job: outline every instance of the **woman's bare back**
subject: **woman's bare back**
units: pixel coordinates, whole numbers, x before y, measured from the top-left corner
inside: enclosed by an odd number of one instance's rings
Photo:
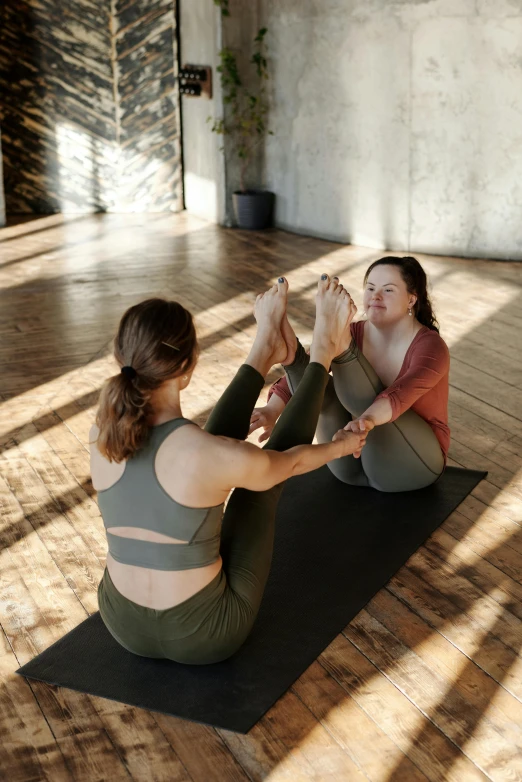
[[[161,446],[156,457],[155,469],[160,485],[175,502],[192,507],[210,507],[218,505],[226,499],[227,491],[216,490],[214,481],[204,482],[194,479],[194,448],[212,447],[214,438],[195,426],[185,426],[171,433]],[[162,571],[119,563],[108,554],[107,565],[111,579],[120,593],[137,604],[160,610],[179,604],[206,586],[221,571],[221,557],[215,562],[201,568],[179,571]],[[98,431],[94,425],[90,432],[91,452],[91,471],[94,489],[101,492],[116,484],[125,471],[125,462],[117,464],[106,460],[99,452],[95,443]],[[110,530],[112,534],[129,538],[166,544],[185,544],[189,541],[165,535],[151,530],[133,527],[115,527]]]

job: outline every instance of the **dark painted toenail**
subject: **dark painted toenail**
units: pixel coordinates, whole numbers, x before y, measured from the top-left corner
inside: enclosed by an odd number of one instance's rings
[[[284,283],[285,279],[284,277],[280,277],[278,280],[279,283]]]
[[[321,280],[325,281],[328,277],[328,275],[327,274],[323,274],[322,276],[321,274]]]

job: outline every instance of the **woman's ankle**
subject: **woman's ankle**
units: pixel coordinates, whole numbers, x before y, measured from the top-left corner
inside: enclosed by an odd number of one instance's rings
[[[300,366],[307,365],[309,360],[308,355],[300,342],[297,338],[297,346],[295,356],[293,360],[290,364],[282,364],[285,371],[289,369],[294,369]]]
[[[340,354],[334,358],[332,363],[342,364],[344,363],[348,363],[358,358],[359,350],[354,338],[352,340],[348,348]]]

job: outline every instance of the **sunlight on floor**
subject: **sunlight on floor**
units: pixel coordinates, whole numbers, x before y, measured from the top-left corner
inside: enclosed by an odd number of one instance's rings
[[[0,437],[4,437],[9,433],[30,423],[44,411],[48,412],[74,400],[89,391],[100,388],[105,379],[111,374],[114,365],[107,346],[107,355],[68,372],[46,383],[42,384],[0,403]]]
[[[479,295],[477,291],[477,275],[480,279],[480,273],[476,274],[472,272],[456,271],[444,276],[439,286],[435,283],[433,297],[436,311],[444,312],[445,316],[442,322],[445,340],[450,348],[464,339],[468,333],[487,321],[496,313],[515,300],[521,294],[518,286],[499,280],[495,284],[495,297],[490,299],[487,295],[487,289],[491,283],[489,278],[484,279],[484,290],[483,295]]]

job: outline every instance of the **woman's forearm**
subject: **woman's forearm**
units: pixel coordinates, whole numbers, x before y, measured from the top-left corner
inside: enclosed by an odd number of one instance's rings
[[[274,392],[268,401],[266,406],[270,411],[272,413],[278,418],[286,407],[286,403],[278,394]]]
[[[287,455],[292,457],[292,476],[306,473],[322,467],[328,462],[341,457],[345,455],[347,449],[345,443],[337,441],[318,445],[302,445],[293,447],[286,452]]]
[[[228,459],[227,464],[229,485],[248,489],[254,491],[265,491],[285,481],[291,477],[313,471],[336,459],[352,454],[360,454],[366,439],[366,433],[349,433],[339,430],[332,442],[318,445],[298,445],[284,451],[274,451],[270,449],[258,449],[248,443],[234,443],[232,453],[236,459]]]
[[[371,418],[376,426],[388,423],[392,417],[392,408],[391,403],[388,398],[381,398],[372,403],[372,404],[359,418]]]

